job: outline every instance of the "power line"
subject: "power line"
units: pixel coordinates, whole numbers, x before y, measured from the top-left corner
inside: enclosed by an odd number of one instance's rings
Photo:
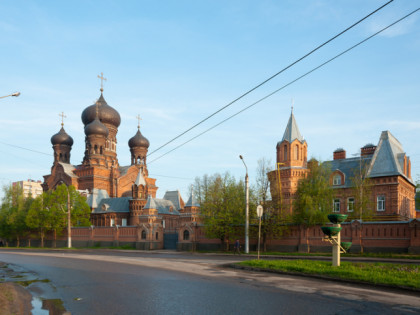
[[[38,151],[31,149],[30,149],[23,147],[11,144],[10,144],[0,141],[0,143],[5,145],[21,149],[26,150],[32,152],[41,154],[51,156],[51,154],[46,154],[48,153]]]
[[[329,63],[362,44],[384,31],[396,24],[407,18],[413,14],[420,10],[420,8],[418,8],[398,20],[387,26],[383,28],[377,32],[354,45],[316,67],[295,79],[290,82],[260,99],[225,119],[202,132],[192,138],[177,146],[171,150],[163,154],[149,162],[148,164],[152,163],[157,160],[172,152],[206,133],[238,115],[243,112],[275,94],[287,87],[296,82]]]
[[[241,95],[226,105],[222,107],[210,115],[200,121],[180,134],[173,138],[150,153],[146,156],[149,156],[171,143],[182,136],[217,114],[260,87],[279,75],[296,64],[326,45],[346,32],[366,19],[394,1],[395,0],[391,0],[386,3],[350,26],[325,42],[315,48],[306,54],[287,66],[270,77],[251,89]]]

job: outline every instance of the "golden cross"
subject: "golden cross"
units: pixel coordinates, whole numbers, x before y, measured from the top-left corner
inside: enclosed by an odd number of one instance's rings
[[[138,121],[138,127],[140,130],[140,120],[142,120],[140,116],[141,115],[137,115],[136,117]]]
[[[62,118],[62,122],[61,124],[62,128],[64,124],[64,118],[66,118],[68,117],[64,115],[64,112],[62,112],[58,115]]]
[[[103,73],[102,71],[100,77],[99,75],[97,76],[100,80],[101,78],[101,87],[100,91],[103,92],[103,81],[104,81],[108,80],[104,77],[103,78]]]

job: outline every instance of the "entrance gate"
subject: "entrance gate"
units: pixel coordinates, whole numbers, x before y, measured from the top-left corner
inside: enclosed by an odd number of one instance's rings
[[[164,249],[173,249],[173,250],[177,249],[178,235],[177,233],[165,233],[164,236]]]

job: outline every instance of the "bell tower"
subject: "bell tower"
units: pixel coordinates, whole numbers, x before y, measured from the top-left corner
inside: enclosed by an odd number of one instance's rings
[[[307,166],[307,144],[300,132],[293,113],[293,106],[282,140],[277,143],[276,150],[276,169],[267,174],[270,182],[270,191],[273,199],[284,209],[291,211],[292,203],[295,197],[299,180],[305,177],[308,171]]]

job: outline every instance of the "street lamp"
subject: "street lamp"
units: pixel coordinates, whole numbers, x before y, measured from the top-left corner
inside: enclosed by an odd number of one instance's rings
[[[249,183],[248,172],[247,167],[245,163],[242,155],[239,155],[240,158],[245,166],[246,170],[245,182],[246,188],[246,213],[245,232],[245,253],[248,254],[249,252]]]
[[[70,198],[70,194],[68,186],[64,184],[65,188],[66,186],[67,194],[67,225],[68,243],[68,248],[70,248],[72,247],[71,238],[71,213]]]
[[[22,93],[18,92],[16,92],[5,96],[1,96],[0,99],[3,98],[9,97],[10,96],[17,97]]]
[[[260,205],[258,205],[256,211],[257,211],[257,215],[259,218],[259,226],[258,243],[258,261],[260,258],[260,244],[261,228],[261,220],[263,213],[263,207]]]

